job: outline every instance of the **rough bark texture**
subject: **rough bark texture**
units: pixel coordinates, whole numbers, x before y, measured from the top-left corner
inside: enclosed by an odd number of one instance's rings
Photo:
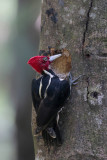
[[[62,117],[61,115],[60,125],[64,142],[62,146],[58,148],[52,147],[49,153],[39,136],[38,138],[34,137],[35,151],[35,159],[38,160],[107,160],[107,82],[107,30],[106,26],[107,22],[107,0],[53,0],[55,1],[48,0],[44,0],[42,8],[42,23],[41,30],[40,49],[45,49],[46,51],[48,46],[52,46],[55,48],[67,48],[71,52],[72,58],[72,68],[71,70],[73,77],[76,77],[83,74],[85,75],[83,79],[74,87],[72,89],[71,97],[66,105]],[[33,132],[35,127],[35,114],[33,110]]]

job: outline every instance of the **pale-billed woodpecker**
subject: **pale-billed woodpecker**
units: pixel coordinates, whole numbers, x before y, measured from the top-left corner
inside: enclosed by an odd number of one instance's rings
[[[58,124],[59,117],[59,113],[61,110],[65,102],[69,96],[70,94],[71,85],[75,83],[78,79],[72,80],[71,73],[70,75],[70,79],[69,81],[62,79],[61,79],[49,68],[51,67],[50,65],[52,61],[61,56],[61,54],[56,54],[58,55],[50,56],[51,57],[45,56],[36,56],[29,59],[28,64],[31,65],[32,68],[42,75],[39,79],[33,79],[32,82],[32,99],[35,110],[37,115],[36,119],[37,127],[35,133],[36,135],[42,132],[42,136],[44,140],[45,144],[49,145],[52,141],[52,144],[54,141],[57,145],[61,145],[62,144],[62,140]]]

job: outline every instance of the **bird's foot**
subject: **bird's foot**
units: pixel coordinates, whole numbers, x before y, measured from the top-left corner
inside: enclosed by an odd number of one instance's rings
[[[56,138],[56,134],[53,128],[47,128],[46,130],[49,135],[53,138]]]
[[[80,75],[80,76],[73,80],[72,81],[72,76],[70,72],[69,75],[69,81],[71,85],[75,85],[79,83],[77,81],[83,76],[85,75]]]
[[[35,135],[39,134],[42,130],[42,128],[41,127],[37,127],[35,131]]]

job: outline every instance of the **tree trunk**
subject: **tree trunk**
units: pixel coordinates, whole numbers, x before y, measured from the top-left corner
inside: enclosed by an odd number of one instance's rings
[[[46,146],[44,146],[42,139],[34,137],[35,153],[35,160],[46,160],[107,160],[107,82],[106,84],[107,78],[107,30],[106,26],[107,18],[107,4],[106,0],[75,0],[77,1],[69,0],[44,0],[42,8],[42,24],[41,28],[40,49],[47,50],[48,45],[58,49],[66,48],[71,52],[72,58],[72,67],[71,72],[74,78],[84,74],[84,78],[75,86],[72,89],[71,97],[65,106],[65,109],[61,117],[60,124],[61,131],[63,139],[63,143],[61,147],[51,147],[49,152]],[[33,109],[33,121],[32,119],[33,127],[33,132],[35,128],[35,113]]]

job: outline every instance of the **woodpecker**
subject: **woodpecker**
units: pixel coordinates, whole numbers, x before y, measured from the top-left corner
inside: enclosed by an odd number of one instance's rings
[[[60,145],[62,144],[62,141],[58,124],[59,117],[59,113],[70,94],[71,84],[75,84],[75,81],[79,80],[78,79],[78,78],[75,80],[72,80],[72,76],[70,74],[70,81],[64,80],[65,79],[60,79],[50,68],[51,63],[57,58],[61,56],[61,54],[56,54],[58,55],[50,56],[51,57],[45,56],[36,56],[29,59],[28,64],[36,71],[41,74],[41,77],[37,79],[33,79],[32,82],[31,93],[32,91],[32,99],[35,110],[37,115],[36,119],[37,127],[35,133],[36,135],[42,132],[42,134],[44,141],[48,144],[47,140],[48,142],[47,135],[51,141],[53,140],[57,141],[57,144]]]

